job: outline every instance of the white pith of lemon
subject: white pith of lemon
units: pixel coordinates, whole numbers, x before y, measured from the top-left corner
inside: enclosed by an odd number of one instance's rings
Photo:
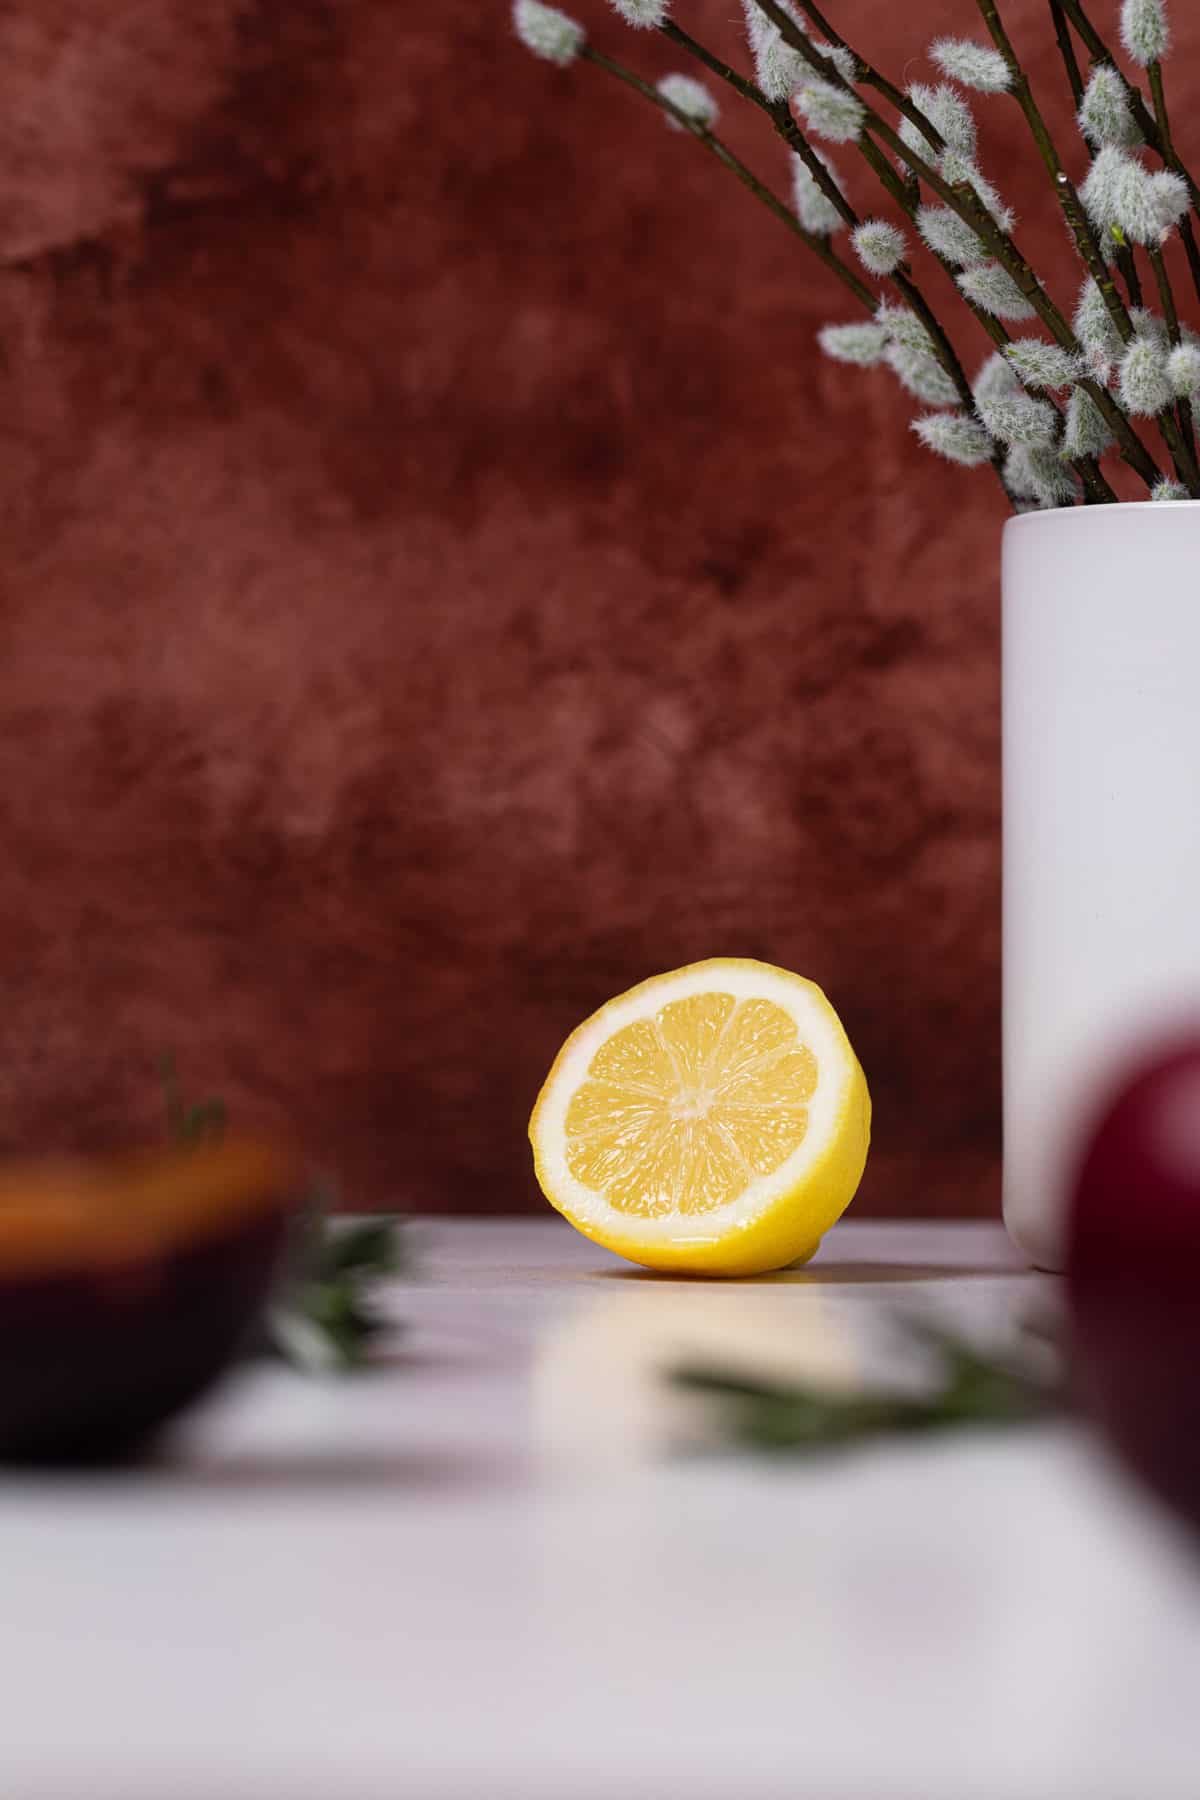
[[[607,1003],[573,1032],[559,1053],[535,1105],[529,1128],[537,1175],[545,1196],[586,1236],[628,1259],[656,1269],[724,1275],[759,1274],[807,1258],[853,1197],[866,1164],[871,1107],[865,1078],[834,1009],[817,985],[771,964],[721,957],[655,977]]]

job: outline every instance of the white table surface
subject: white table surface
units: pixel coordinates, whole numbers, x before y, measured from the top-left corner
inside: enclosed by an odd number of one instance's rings
[[[7,1800],[701,1800],[1195,1800],[1200,1791],[1200,1584],[1188,1553],[1078,1429],[1061,1427],[882,1449],[807,1465],[673,1456],[696,1416],[664,1389],[657,1370],[685,1355],[839,1375],[890,1359],[889,1309],[933,1305],[986,1334],[1053,1296],[1054,1283],[1026,1272],[992,1225],[842,1225],[808,1271],[727,1286],[643,1276],[594,1249],[559,1221],[422,1224],[423,1280],[397,1285],[390,1307],[408,1325],[374,1375],[316,1382],[264,1365],[229,1385],[187,1424],[163,1465],[136,1475],[0,1479],[0,1798]]]

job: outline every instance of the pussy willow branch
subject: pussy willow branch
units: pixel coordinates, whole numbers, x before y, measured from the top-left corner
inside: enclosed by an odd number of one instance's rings
[[[742,98],[762,111],[794,153],[800,156],[822,191],[851,230],[859,220],[839,186],[807,142],[785,102],[771,102],[756,84],[738,73],[677,24],[668,21],[659,28],[662,34],[687,52]],[[974,413],[974,398],[960,360],[948,336],[904,264],[894,282],[930,332],[939,362],[953,381],[964,409]],[[906,182],[870,138],[865,135],[858,146],[882,184],[914,224],[919,204],[919,185],[915,180]],[[996,346],[1002,349],[1012,340],[1002,323],[961,292],[953,264],[938,255],[937,259],[954,285],[957,299],[966,303]],[[1097,461],[1091,457],[1071,459],[1089,499],[1096,502],[1114,502],[1117,496],[1100,471]],[[999,474],[1003,471],[1004,454],[999,445],[991,459]],[[822,20],[819,27],[834,42],[828,23]],[[851,51],[859,68],[863,67],[855,52]]]
[[[755,105],[767,115],[779,135],[805,164],[821,191],[850,230],[858,224],[857,217],[837,183],[811,147],[784,102],[773,102],[753,83],[735,71],[679,26],[669,21],[659,27],[661,33],[686,51],[736,92],[743,99]]]
[[[1182,167],[1176,154],[1172,138],[1161,63],[1156,59],[1149,68],[1155,120],[1161,143],[1161,152],[1164,162],[1178,172]],[[1200,249],[1190,217],[1185,217],[1180,224],[1180,231],[1197,297],[1200,298]],[[1193,205],[1200,208],[1200,202],[1193,195]],[[1158,281],[1158,269],[1155,274]]]
[[[915,226],[920,203],[919,183],[905,180],[865,130],[859,142],[859,149],[883,186]],[[1001,320],[989,313],[958,286],[956,266],[939,252],[930,250],[954,287],[957,298],[967,306],[997,349],[1003,352],[1012,341],[1011,335]],[[1071,465],[1080,477],[1088,500],[1094,503],[1113,503],[1118,498],[1093,457],[1070,458]],[[1052,397],[1046,396],[1046,402],[1061,416],[1060,409]]]
[[[872,65],[866,62],[861,56],[835,29],[813,0],[797,0],[798,5],[813,27],[822,33],[830,43],[847,51],[855,58],[861,83],[873,87],[887,98],[907,117],[914,122],[934,147],[941,152],[945,147],[944,141],[923,112]],[[1063,52],[1073,70],[1073,89],[1077,105],[1083,94],[1083,82],[1070,47],[1066,21],[1062,14],[1060,0],[1048,0]]]
[[[833,46],[847,51],[855,59],[858,83],[874,89],[923,132],[931,133],[935,146],[940,152],[946,147],[944,141],[909,96],[859,53],[840,35],[818,7],[809,0],[795,0],[812,26]],[[808,47],[812,46],[790,17],[773,4],[759,7],[779,28],[784,39],[794,48],[801,48],[796,39],[801,38]],[[853,92],[837,70],[837,84]]]
[[[622,82],[672,118],[693,136],[832,271],[862,305],[874,313],[876,302],[873,292],[832,250],[825,239],[805,229],[789,207],[769,190],[729,149],[723,142],[631,70],[588,45],[580,47],[579,55]]]
[[[861,223],[858,214],[817,154],[783,102],[772,103],[755,84],[737,74],[681,28],[669,22],[660,27],[663,34],[682,47],[739,94],[766,113],[785,142],[799,156],[848,229],[852,231]],[[970,386],[950,339],[904,264],[890,279],[921,318],[940,352],[938,359],[955,384],[965,408],[974,409]]]
[[[919,184],[905,181],[865,130],[859,142],[859,149],[887,192],[915,226],[920,202]],[[1002,352],[1013,341],[1002,320],[989,313],[958,286],[956,265],[936,251],[931,252],[953,285],[958,299],[966,304],[996,348]],[[1070,458],[1071,464],[1082,481],[1087,499],[1095,503],[1113,503],[1118,498],[1093,457]],[[1048,395],[1045,402],[1059,412],[1056,402]],[[998,460],[1003,463],[1003,453],[998,451]],[[974,407],[973,394],[970,403]]]
[[[1018,286],[1058,344],[1074,356],[1081,355],[1081,345],[1066,320],[1042,286],[1009,232],[1000,229],[971,183],[950,184],[926,158],[908,145],[874,107],[857,95],[871,129],[956,215],[966,222]],[[1160,472],[1126,414],[1106,388],[1089,376],[1078,381],[1113,432],[1123,457],[1151,489],[1160,481]],[[753,0],[761,12],[776,25],[784,39],[825,80],[842,91],[856,94],[833,62],[821,55],[775,0]],[[945,139],[917,107],[908,112],[936,153],[945,147]],[[861,68],[866,66],[857,52],[852,50]]]
[[[796,0],[812,26],[832,44],[849,52],[856,62],[860,82],[879,91],[921,130],[926,139],[939,151],[945,148],[942,138],[922,111],[877,69],[866,61],[837,31],[813,0]],[[1093,497],[1114,500],[1116,496],[1100,474],[1095,459],[1077,460],[1074,465],[1087,486],[1104,490]],[[968,304],[994,342],[1001,346],[1012,340],[1001,325],[1000,337],[994,328],[1000,323],[968,299]],[[885,185],[911,218],[915,219],[918,201],[918,189],[915,180],[906,185],[906,199],[885,180]],[[1049,0],[1056,25],[1067,38],[1066,20],[1061,17],[1058,0]],[[957,286],[956,273],[952,265],[940,257],[944,267]],[[1080,99],[1083,91],[1082,79],[1076,65],[1075,78]],[[877,174],[882,173],[873,162]]]
[[[1165,95],[1165,90],[1161,62],[1156,59],[1148,67],[1155,118],[1163,148],[1164,160],[1172,160],[1175,155],[1171,135]]]
[[[1187,184],[1195,207],[1200,208],[1200,188],[1170,142],[1164,139],[1139,87],[1124,75],[1112,50],[1090,19],[1081,0],[1061,0],[1062,7],[1093,60],[1112,66],[1120,77],[1142,136],[1167,164],[1183,177]]]
[[[1056,40],[1076,110],[1082,105],[1085,87],[1067,17],[1062,0],[1049,0]],[[1115,256],[1117,267],[1125,283],[1129,306],[1141,306],[1143,298],[1140,279],[1133,253],[1127,245],[1117,249]],[[1095,157],[1089,145],[1089,157]]]
[[[784,102],[771,102],[756,85],[731,68],[688,33],[670,21],[659,28],[663,34],[687,52],[745,100],[762,110],[794,154],[799,156],[848,229],[854,230],[861,221],[832,175],[814,151]],[[964,411],[974,415],[974,400],[970,385],[952,341],[906,265],[901,265],[889,279],[920,319],[931,337],[935,357],[954,385]],[[1003,473],[1004,455],[998,446],[990,460],[1009,499],[1013,499]]]
[[[1182,342],[1177,308],[1161,248],[1152,245],[1147,252],[1153,268],[1170,341],[1174,347]]]
[[[808,247],[836,275],[873,317],[877,306],[877,296],[831,249],[827,240],[806,230],[794,215],[718,138],[631,70],[585,44],[579,51],[581,59],[589,61],[625,84],[682,125],[696,138]],[[943,332],[942,339],[957,371],[968,408],[973,404],[969,386],[948,340]],[[998,455],[991,461],[1007,499],[1016,507],[1016,501],[1005,479],[1001,460]],[[929,322],[940,331],[930,312]]]
[[[1012,93],[1026,119],[1079,252],[1102,295],[1110,317],[1123,343],[1129,344],[1135,336],[1134,326],[1105,261],[1089,218],[1066,171],[1034,97],[1030,83],[1016,55],[1000,15],[997,0],[976,0],[977,8],[996,47],[1010,71]],[[1172,411],[1168,410],[1156,415],[1156,423],[1167,444],[1177,474],[1193,497],[1200,497],[1200,466]]]
[[[719,139],[632,71],[588,45],[583,45],[579,53],[581,58],[591,62],[619,80],[676,120],[696,138],[808,247],[836,275],[873,317],[877,306],[876,294],[831,249],[827,240],[806,230],[794,215]],[[949,342],[942,333],[943,342],[958,371],[968,406],[972,404],[969,386]],[[1005,496],[1016,507],[1016,499],[1008,487],[998,455],[992,463]],[[928,321],[940,330],[930,312]]]
[[[1050,9],[1057,43],[1061,54],[1076,109],[1081,105],[1084,94],[1084,85],[1062,0],[1049,0]]]
[[[683,29],[669,21],[659,27],[661,33],[686,51],[736,92],[743,99],[755,105],[767,115],[778,134],[804,163],[822,193],[839,214],[844,224],[852,230],[858,225],[858,218],[836,181],[814,151],[797,124],[785,102],[773,102],[753,83],[733,70]]]
[[[778,128],[782,129],[782,116],[790,117],[784,104],[771,102],[757,86],[739,73],[672,21],[668,20],[658,27],[660,32],[706,66],[717,77],[732,88],[745,100],[760,108],[770,116]]]
[[[865,131],[859,144],[862,152],[886,190],[915,225],[919,208],[919,186],[905,181]],[[958,298],[965,303],[994,345],[1002,353],[1012,341],[1011,335],[1002,321],[978,304],[958,286],[956,266],[939,252],[930,250],[953,285]],[[1070,458],[1071,464],[1082,481],[1087,498],[1094,503],[1113,503],[1118,498],[1093,457]],[[1059,407],[1051,396],[1046,396],[1046,403],[1062,416]]]
[[[1174,347],[1178,347],[1183,339],[1174,295],[1161,246],[1150,246],[1147,251],[1154,275],[1168,331],[1169,340]],[[1180,430],[1194,452],[1196,444],[1193,410],[1190,399],[1185,396],[1177,401],[1177,413]]]
[[[1142,307],[1144,298],[1141,281],[1133,251],[1129,245],[1116,247],[1114,260],[1125,284],[1129,307],[1134,308]]]
[[[1175,148],[1168,129],[1162,129],[1159,120],[1147,106],[1141,90],[1127,78],[1118,65],[1111,49],[1093,24],[1080,0],[1058,0],[1095,63],[1103,63],[1113,68],[1121,81],[1139,130],[1147,144],[1157,152],[1164,164],[1182,177],[1187,184],[1193,210],[1200,214],[1200,189]],[[1191,218],[1180,221],[1180,233],[1197,297],[1200,297],[1200,249]],[[1163,94],[1163,122],[1167,118]]]

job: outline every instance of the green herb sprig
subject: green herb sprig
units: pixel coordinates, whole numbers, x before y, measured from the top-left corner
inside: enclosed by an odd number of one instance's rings
[[[362,1369],[378,1334],[390,1324],[377,1307],[377,1283],[411,1268],[411,1261],[401,1222],[390,1216],[357,1221],[335,1221],[330,1215],[338,1210],[338,1193],[329,1176],[314,1179],[294,1229],[281,1281],[271,1301],[257,1348],[313,1373]],[[160,1063],[168,1140],[183,1147],[221,1139],[228,1124],[228,1108],[219,1096],[191,1102],[184,1099],[173,1056],[167,1054]]]
[[[287,1270],[266,1317],[266,1348],[299,1367],[315,1372],[359,1369],[367,1362],[374,1340],[390,1323],[377,1308],[375,1289],[380,1281],[408,1270],[411,1261],[400,1223],[392,1217],[334,1223],[328,1216],[336,1204],[336,1195],[326,1179],[314,1184],[307,1212],[298,1227]]]
[[[926,1434],[970,1427],[1016,1426],[1046,1419],[1066,1409],[1070,1399],[1063,1383],[1038,1375],[1014,1358],[996,1355],[949,1331],[923,1324],[911,1328],[934,1353],[936,1378],[923,1392],[910,1393],[879,1386],[845,1392],[798,1382],[760,1379],[701,1365],[682,1366],[669,1377],[675,1387],[710,1396],[720,1403],[726,1439],[731,1446],[769,1453],[814,1454],[853,1447],[880,1438]]]
[[[185,1101],[179,1081],[174,1056],[168,1053],[160,1059],[160,1073],[166,1116],[167,1140],[178,1145],[196,1144],[206,1139],[219,1140],[224,1134],[228,1119],[226,1103],[220,1097],[210,1097],[195,1103]]]

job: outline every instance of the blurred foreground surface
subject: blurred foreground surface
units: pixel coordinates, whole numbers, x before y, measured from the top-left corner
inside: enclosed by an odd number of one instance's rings
[[[847,1381],[896,1364],[895,1312],[934,1314],[993,1339],[1054,1300],[1057,1285],[1022,1268],[997,1226],[843,1224],[809,1270],[719,1286],[641,1275],[590,1246],[559,1221],[443,1222],[422,1228],[426,1280],[396,1284],[392,1306],[407,1328],[384,1352],[378,1373],[347,1384],[309,1382],[283,1369],[254,1368],[189,1422],[151,1471],[53,1481],[9,1475],[0,1480],[1,1793],[33,1800],[369,1800],[518,1800],[1014,1800],[1195,1799],[1194,1698],[1200,1687],[1200,1565],[1076,1425],[875,1449],[815,1462],[685,1459],[663,1453],[704,1437],[706,1415],[658,1378],[680,1359]]]

